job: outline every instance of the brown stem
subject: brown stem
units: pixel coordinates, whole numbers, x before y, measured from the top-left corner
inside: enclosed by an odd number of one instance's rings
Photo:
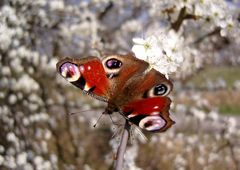
[[[235,155],[233,147],[234,147],[230,141],[228,139],[227,143],[228,142],[229,147],[232,158],[233,159],[234,167],[236,170],[239,170],[240,167],[238,166],[239,164],[237,159]]]
[[[99,14],[98,19],[101,20],[105,17],[108,12],[114,7],[114,3],[111,1],[110,1],[103,11]]]
[[[184,20],[192,19],[197,20],[199,17],[196,15],[187,13],[187,9],[188,8],[184,7],[180,10],[178,17],[178,19],[174,22],[171,24],[171,28],[175,30],[177,32],[180,28]]]
[[[202,42],[205,38],[215,35],[220,34],[221,29],[218,27],[217,26],[214,30],[206,34],[201,37],[200,37],[192,44],[198,44]]]

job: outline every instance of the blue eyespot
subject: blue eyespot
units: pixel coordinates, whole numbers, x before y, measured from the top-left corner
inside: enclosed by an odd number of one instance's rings
[[[122,62],[121,61],[114,58],[107,60],[106,63],[107,68],[112,69],[116,69],[121,67],[122,66]]]
[[[153,94],[157,96],[160,96],[165,94],[168,90],[167,86],[163,84],[159,84],[161,85],[158,85],[154,87],[154,91]]]

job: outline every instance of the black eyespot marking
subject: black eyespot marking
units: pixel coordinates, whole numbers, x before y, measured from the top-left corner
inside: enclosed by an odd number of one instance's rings
[[[122,62],[121,61],[114,58],[107,60],[105,64],[107,68],[112,69],[116,69],[121,67],[122,66]]]
[[[151,121],[149,121],[145,123],[144,126],[145,128],[149,127],[153,125],[153,122]]]
[[[86,84],[86,83],[85,79],[81,76],[77,81],[71,83],[78,87],[82,90],[84,90],[84,88]]]
[[[129,118],[129,121],[133,123],[134,124],[139,125],[139,122],[147,116],[145,115],[140,115],[142,114]]]
[[[88,91],[89,93],[93,92],[96,88],[96,86],[91,87]]]
[[[168,90],[167,86],[163,84],[162,84],[155,86],[153,93],[153,94],[157,96],[160,95],[164,95]]]

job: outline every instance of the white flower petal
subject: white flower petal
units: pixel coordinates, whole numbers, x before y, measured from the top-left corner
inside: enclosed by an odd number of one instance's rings
[[[141,59],[142,60],[146,60],[147,58],[147,57],[144,47],[140,45],[134,45],[132,48],[132,50],[137,58]]]
[[[145,40],[141,38],[136,37],[138,38],[133,38],[132,41],[136,44],[143,45],[145,42]]]
[[[181,56],[177,56],[176,59],[177,64],[178,63],[182,63],[183,61],[183,57]]]

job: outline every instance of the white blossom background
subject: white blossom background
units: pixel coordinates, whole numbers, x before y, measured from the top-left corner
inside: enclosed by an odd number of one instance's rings
[[[240,169],[240,75],[240,26],[240,2],[231,0],[121,0],[117,1],[103,0],[37,0],[33,1],[25,0],[0,0],[0,6],[0,154],[0,169],[34,170],[65,169],[102,170],[113,169],[114,163],[114,157],[119,141],[119,136],[111,137],[118,130],[112,124],[108,117],[102,119],[94,129],[92,125],[103,110],[104,104],[88,97],[62,79],[56,72],[56,62],[64,56],[83,57],[90,55],[98,55],[97,50],[109,53],[126,53],[131,50],[134,37],[145,37],[151,35],[166,35],[171,34],[165,48],[173,48],[176,53],[185,59],[175,74],[169,75],[175,86],[171,95],[172,101],[171,114],[176,123],[173,128],[162,134],[147,135],[148,141],[142,140],[140,133],[133,134],[125,156],[124,170],[156,170],[160,169],[169,170],[175,169],[180,170],[190,169],[219,170],[229,169],[234,170]],[[85,113],[80,110],[93,110]],[[114,119],[119,120],[116,113]],[[77,114],[69,116],[73,112]]]

